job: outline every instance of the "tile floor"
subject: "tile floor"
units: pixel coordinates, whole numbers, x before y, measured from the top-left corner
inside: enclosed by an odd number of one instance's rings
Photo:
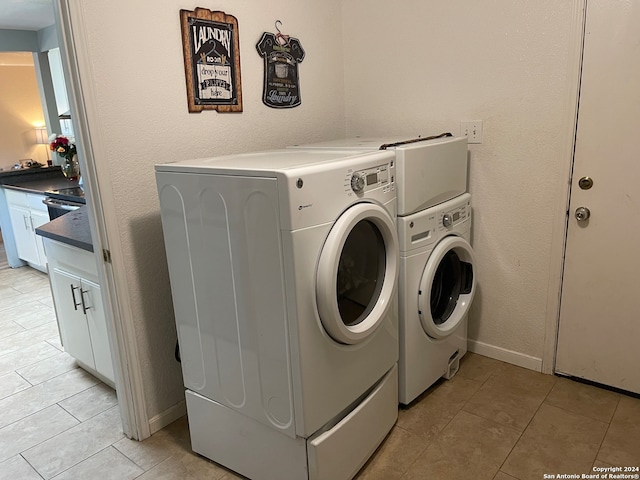
[[[474,354],[464,356],[458,375],[449,381],[442,381],[420,397],[409,407],[400,410],[397,424],[376,453],[356,477],[360,480],[467,479],[523,480],[544,478],[544,474],[590,474],[593,467],[622,466],[640,466],[640,400],[563,379],[537,373]],[[243,478],[191,452],[186,418],[180,419],[143,442],[131,441],[122,435],[115,392],[78,367],[61,349],[46,276],[29,268],[11,269],[6,265],[0,243],[0,480],[87,479],[194,480],[198,479],[229,480]]]

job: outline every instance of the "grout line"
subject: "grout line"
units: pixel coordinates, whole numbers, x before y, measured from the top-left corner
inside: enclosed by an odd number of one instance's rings
[[[19,422],[23,421],[35,415],[40,413],[45,410],[54,406],[60,406],[56,404],[51,404],[27,415],[4,426],[0,428],[0,433],[4,429]],[[39,442],[35,444],[30,446],[24,450],[19,453],[21,455],[27,451],[59,435],[60,434],[65,432],[78,425],[78,423],[62,431],[57,433],[51,437],[44,439]]]
[[[74,418],[80,423],[83,423],[83,420],[82,420],[75,415],[70,411],[60,404],[61,403],[69,398],[72,398],[73,396],[72,397],[68,397],[61,401],[56,403],[56,405],[67,413]]]
[[[536,409],[534,413],[529,420],[526,425],[519,434],[518,438],[516,440],[503,461],[500,465],[497,472],[494,476],[503,470],[501,470],[511,455],[522,438],[525,432],[531,424],[533,420],[538,413],[541,407],[557,383],[557,379],[554,378],[554,382],[551,386],[541,402]],[[512,477],[518,480],[518,478],[505,472],[501,472],[503,473]],[[489,378],[493,377],[497,372],[494,372]],[[537,372],[543,375],[547,375],[540,372]]]
[[[614,419],[619,407],[622,396],[618,395],[617,403],[613,413],[607,425],[605,432],[596,452],[595,458],[592,463],[593,465],[597,461],[603,444],[608,434],[612,424],[613,420]],[[604,463],[608,463],[602,460],[601,460]]]
[[[23,379],[32,386],[27,388],[23,390],[26,390],[38,384],[33,383],[30,381],[16,370],[14,370],[13,373],[14,373]],[[17,392],[15,393],[20,393],[18,392]],[[11,396],[10,394],[9,396]],[[5,398],[7,398],[6,396]]]
[[[32,464],[20,453],[19,455],[23,458],[23,459],[32,469],[38,476],[44,480],[44,478]]]

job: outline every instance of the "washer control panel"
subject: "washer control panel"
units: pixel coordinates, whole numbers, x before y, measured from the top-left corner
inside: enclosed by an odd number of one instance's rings
[[[393,175],[390,171],[391,169],[389,164],[385,164],[363,170],[353,171],[347,171],[348,178],[345,186],[353,192],[357,194],[362,194],[374,189],[382,187],[385,192],[389,190],[395,190],[395,179]]]
[[[468,202],[456,208],[440,212],[439,221],[439,227],[442,229],[449,229],[462,222],[466,221],[469,215],[470,211],[470,206],[469,202]]]

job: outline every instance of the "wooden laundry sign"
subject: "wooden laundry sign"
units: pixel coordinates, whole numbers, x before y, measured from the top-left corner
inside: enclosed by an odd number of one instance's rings
[[[280,33],[278,25],[281,21],[276,21],[277,34],[264,32],[256,47],[257,51],[264,59],[263,104],[273,108],[292,108],[301,104],[298,64],[304,60],[305,53],[299,40]]]
[[[202,8],[196,8],[195,11],[181,10],[180,14],[185,72],[189,113],[200,112],[206,109],[216,110],[221,113],[242,111],[242,100],[238,24],[236,17],[217,11],[212,11]]]

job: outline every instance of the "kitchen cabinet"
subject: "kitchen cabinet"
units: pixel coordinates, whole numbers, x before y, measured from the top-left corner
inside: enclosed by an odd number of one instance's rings
[[[62,344],[67,352],[77,360],[79,365],[110,385],[114,387],[114,374],[108,338],[106,322],[95,260],[93,253],[49,238],[44,238],[44,245],[49,261],[49,276]]]
[[[33,194],[10,189],[6,189],[5,193],[10,220],[15,240],[18,257],[33,267],[44,272],[47,272],[47,260],[43,246],[42,238],[35,234],[35,229],[49,222],[48,208],[41,202],[45,199],[44,195]]]

